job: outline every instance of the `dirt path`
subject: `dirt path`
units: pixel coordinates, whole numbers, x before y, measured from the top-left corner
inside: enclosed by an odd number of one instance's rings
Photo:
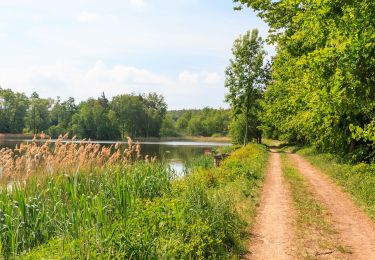
[[[353,259],[375,259],[375,225],[354,203],[347,194],[342,191],[326,176],[321,173],[307,161],[299,155],[293,154],[291,156],[296,163],[298,169],[306,178],[306,179],[311,185],[316,196],[327,208],[333,221],[334,228],[338,231],[338,234],[343,244],[350,248],[352,254],[350,258]]]
[[[291,243],[294,241],[294,232],[292,223],[293,215],[292,204],[289,193],[284,184],[281,168],[280,154],[273,151],[271,151],[270,159],[265,182],[261,196],[260,205],[261,205],[257,215],[255,227],[253,231],[254,238],[251,240],[250,251],[245,257],[245,259],[265,259],[269,260],[276,259],[293,259],[293,248]]]

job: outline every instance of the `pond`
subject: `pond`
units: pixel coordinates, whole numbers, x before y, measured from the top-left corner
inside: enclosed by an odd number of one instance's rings
[[[223,146],[227,146],[231,145],[230,143],[212,142],[205,142],[183,141],[158,141],[154,142],[141,142],[141,152],[143,156],[147,155],[152,156],[157,156],[157,158],[167,161],[171,167],[175,170],[178,175],[181,175],[183,172],[183,167],[185,162],[190,158],[199,155],[203,154],[207,150],[211,151]],[[5,147],[14,148],[18,144],[29,142],[33,141],[31,140],[0,139],[0,149]],[[98,143],[104,145],[111,145],[117,142],[105,141],[93,141],[94,143]]]

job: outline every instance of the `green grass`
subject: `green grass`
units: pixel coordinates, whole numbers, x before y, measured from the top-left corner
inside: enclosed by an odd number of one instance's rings
[[[287,143],[284,141],[275,140],[273,139],[263,138],[262,141],[263,144],[269,147],[274,146],[279,147],[284,145]]]
[[[338,244],[334,236],[336,232],[333,228],[331,221],[327,217],[327,210],[322,204],[315,199],[310,187],[306,182],[304,178],[296,169],[288,155],[282,153],[282,168],[285,179],[290,189],[296,214],[296,221],[298,244],[298,253],[300,258],[309,259],[317,259],[316,254],[318,252],[328,251],[333,249],[336,251],[347,252],[342,245]]]
[[[218,168],[197,167],[189,176],[183,179],[175,179],[168,167],[162,164],[147,164],[140,162],[128,168],[114,167],[103,172],[80,172],[70,175],[57,175],[44,181],[37,179],[20,188],[14,187],[12,192],[0,191],[0,253],[6,258],[19,256],[26,259],[40,259],[133,258],[137,259],[172,258],[196,259],[211,258],[239,258],[244,251],[244,246],[248,225],[253,219],[267,159],[267,152],[264,147],[257,145],[250,145],[236,151]]]
[[[364,164],[366,163],[352,164],[343,162],[338,156],[325,153],[319,153],[313,148],[304,148],[298,151],[298,153],[306,158],[314,165],[330,176],[335,182],[344,188],[350,194],[363,210],[367,212],[371,218],[375,220],[375,164]]]

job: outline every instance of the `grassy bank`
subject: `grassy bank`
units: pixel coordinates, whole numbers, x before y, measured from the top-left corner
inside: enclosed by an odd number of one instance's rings
[[[297,151],[301,155],[302,155],[314,165],[330,176],[334,181],[344,188],[367,213],[375,220],[375,164],[370,164],[360,163],[355,165],[343,162],[338,156],[330,154],[319,153],[313,148],[304,148]]]
[[[267,152],[262,146],[250,145],[236,151],[218,168],[195,167],[193,172],[185,179],[176,179],[168,166],[158,163],[138,161],[126,166],[116,164],[85,170],[78,170],[72,173],[57,172],[50,178],[29,178],[26,185],[21,188],[14,186],[12,192],[0,191],[0,252],[5,257],[21,256],[26,259],[47,258],[132,258],[138,259],[153,258],[237,258],[243,253],[246,229],[253,219],[259,191],[267,158]]]
[[[290,189],[296,216],[296,224],[297,248],[298,246],[297,254],[300,259],[317,259],[320,254],[331,253],[337,251],[344,253],[348,250],[338,243],[335,237],[335,231],[331,222],[327,217],[327,209],[319,202],[315,198],[309,186],[303,176],[296,170],[296,167],[287,154],[282,154],[282,168],[285,179]]]

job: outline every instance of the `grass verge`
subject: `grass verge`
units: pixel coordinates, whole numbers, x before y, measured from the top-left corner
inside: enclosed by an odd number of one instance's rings
[[[342,245],[338,244],[335,235],[336,233],[328,217],[326,208],[314,198],[314,196],[308,185],[303,177],[295,168],[295,166],[287,154],[282,154],[282,168],[285,179],[290,188],[290,189],[296,212],[296,221],[298,244],[298,257],[304,259],[318,259],[321,255],[336,253],[344,253],[348,251]]]
[[[26,259],[84,259],[99,258],[172,259],[239,258],[243,252],[247,228],[253,221],[267,158],[267,150],[262,146],[253,144],[235,151],[219,168],[198,167],[184,179],[175,179],[166,165],[139,162],[127,168],[115,167],[96,172],[77,172],[71,175],[56,176],[40,183],[37,178],[21,188],[13,187],[12,192],[0,191],[0,252],[5,258],[18,257]]]

